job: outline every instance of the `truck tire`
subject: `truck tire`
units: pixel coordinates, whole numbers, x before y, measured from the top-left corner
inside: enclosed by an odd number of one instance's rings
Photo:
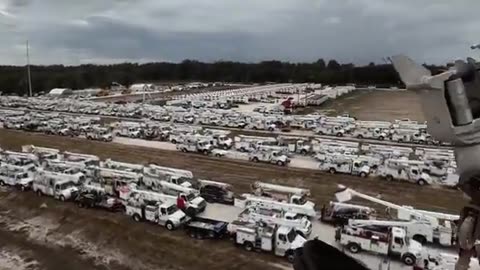
[[[6,183],[2,180],[0,180],[0,186],[4,186],[5,184]]]
[[[80,208],[85,208],[85,207],[84,203],[80,201],[80,202],[77,203],[77,206]]]
[[[182,148],[181,151],[185,153],[187,153],[188,152],[186,148]]]
[[[336,169],[334,168],[330,168],[329,171],[330,174],[335,174],[336,173]]]
[[[27,189],[28,188],[24,185],[20,185],[20,190],[23,192],[25,192]]]
[[[427,240],[425,236],[421,235],[415,235],[411,238],[414,240],[418,242],[423,245],[425,245],[427,242]]]
[[[189,236],[194,239],[196,238],[196,234],[192,229],[189,233]]]
[[[226,150],[228,150],[229,149],[228,145],[223,145],[223,149]]]
[[[247,241],[245,242],[244,243],[244,249],[247,251],[253,251],[254,249],[254,247],[252,243]]]
[[[176,144],[178,142],[174,139],[172,139],[171,142],[172,144]]]
[[[347,248],[351,253],[355,254],[360,252],[361,248],[357,243],[350,243],[347,246]]]
[[[43,194],[41,190],[37,190],[36,192],[37,196],[41,197]]]
[[[361,172],[360,175],[361,178],[366,178],[367,177],[367,173],[363,172]]]
[[[380,141],[383,141],[384,139],[383,135],[382,137],[381,135],[379,138]]]
[[[339,132],[339,133],[336,134],[337,137],[342,137],[343,135],[343,134]]]
[[[300,154],[305,155],[307,154],[307,151],[304,149],[303,148],[300,152]]]
[[[414,265],[416,262],[416,257],[412,254],[406,253],[408,254],[403,255],[402,260],[402,261],[405,265],[410,266]]]
[[[238,150],[241,152],[246,152],[246,149],[243,147],[242,147]]]
[[[399,143],[403,143],[403,139],[398,139],[397,142]]]
[[[423,186],[427,184],[427,182],[423,179],[419,179],[417,182],[417,183],[419,186]]]
[[[62,195],[59,197],[60,201],[65,202],[66,200],[66,198]]]
[[[175,228],[172,222],[168,221],[165,226],[167,230],[171,231],[175,229]]]
[[[419,144],[423,144],[421,145],[425,144],[425,141],[423,140],[421,140],[420,139]]]
[[[204,150],[201,152],[205,155],[208,155],[208,153],[209,155],[208,150]]]
[[[285,166],[285,163],[282,161],[277,161],[277,165],[280,166]]]
[[[358,139],[363,139],[363,135],[360,134],[358,135],[357,136]]]
[[[259,159],[257,157],[253,157],[252,160],[254,162],[259,162]]]
[[[393,176],[389,174],[390,175],[386,175],[386,177],[385,177],[387,181],[393,181],[394,180]]]
[[[292,264],[293,264],[295,259],[295,255],[294,251],[290,250],[287,251],[285,256],[288,262]]]
[[[142,220],[140,216],[141,215],[136,214],[135,213],[132,217],[134,221],[139,222],[143,221]]]

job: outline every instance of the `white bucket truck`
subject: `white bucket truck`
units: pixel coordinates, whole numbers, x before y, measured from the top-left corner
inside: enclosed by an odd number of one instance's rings
[[[45,195],[52,196],[56,199],[63,201],[74,199],[77,195],[79,190],[78,189],[73,181],[69,179],[69,175],[58,173],[46,171],[39,171],[36,175],[33,182],[32,187],[33,191],[40,196]]]
[[[194,189],[178,185],[164,181],[160,182],[162,192],[166,194],[171,196],[176,201],[179,196],[184,201],[185,205],[185,209],[183,209],[188,216],[193,216],[204,211],[206,207],[206,200],[199,196],[199,191]]]
[[[295,229],[285,226],[271,226],[256,224],[253,226],[238,226],[235,235],[235,243],[244,247],[245,250],[250,251],[260,250],[261,251],[272,252],[277,256],[286,258],[289,262],[293,263],[295,256],[295,251],[297,248],[301,248],[306,241],[303,237],[297,234]]]
[[[1,165],[0,170],[0,186],[7,185],[17,187],[24,191],[30,188],[31,188],[32,183],[33,181],[33,177],[29,176],[29,174],[22,170],[11,169],[13,168],[7,164],[4,165]]]
[[[175,203],[170,201],[164,201],[160,194],[149,191],[141,191],[137,190],[130,193],[125,208],[126,214],[132,217],[135,221],[139,222],[144,220],[158,224],[165,227],[168,230],[173,230],[184,224],[187,220],[185,213],[178,209]]]

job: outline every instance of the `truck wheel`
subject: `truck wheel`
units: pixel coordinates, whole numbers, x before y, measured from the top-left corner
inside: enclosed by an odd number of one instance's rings
[[[221,154],[218,153],[214,155],[217,157],[221,157]]]
[[[402,143],[403,141],[403,139],[398,139],[397,141],[398,143]]]
[[[357,136],[358,139],[363,139],[363,135],[360,134],[358,135]]]
[[[425,245],[427,242],[427,240],[425,236],[421,235],[415,235],[411,238],[414,240],[418,242],[423,245]]]
[[[172,139],[171,142],[172,144],[176,144],[178,142],[174,139]]]
[[[402,257],[402,261],[403,261],[405,265],[411,266],[415,264],[416,262],[416,257],[414,255],[410,254],[406,254]]]
[[[336,172],[335,168],[330,168],[329,171],[330,174],[335,174]]]
[[[242,147],[238,150],[241,152],[246,152],[246,149],[243,147]]]
[[[2,180],[0,180],[0,186],[4,186],[5,184],[6,183]]]
[[[380,135],[379,140],[383,141],[385,139],[383,138],[385,137],[381,136]]]
[[[78,204],[77,204],[79,208],[84,208],[85,206],[82,202],[78,202]]]
[[[420,139],[419,144],[425,144],[425,141],[423,140],[421,140]]]
[[[37,190],[36,192],[37,196],[41,197],[43,195],[41,190]]]
[[[226,150],[228,150],[229,149],[228,145],[223,145],[223,149]]]
[[[277,161],[277,165],[280,166],[285,166],[285,163],[282,161]]]
[[[306,155],[307,153],[308,152],[304,149],[303,149],[299,152],[303,155]]]
[[[360,177],[365,178],[367,177],[367,173],[363,172],[361,172],[360,175]]]
[[[244,249],[247,251],[253,251],[253,245],[252,243],[247,241],[247,242],[244,243]]]
[[[59,197],[60,201],[65,202],[66,200],[66,198],[62,195]]]
[[[201,152],[205,155],[208,155],[208,150],[204,150]]]
[[[171,231],[174,230],[175,227],[174,226],[172,222],[168,221],[165,226],[167,229],[167,230]]]
[[[141,218],[138,214],[134,214],[133,217],[134,221],[139,222],[141,222]]]
[[[393,181],[394,179],[392,175],[387,175],[386,178],[387,181]]]
[[[347,245],[347,249],[352,253],[355,254],[359,252],[360,252],[361,248],[360,247],[357,243],[350,243]]]
[[[252,160],[254,162],[259,162],[259,159],[257,157],[253,157]]]
[[[339,132],[339,133],[336,134],[337,137],[342,137],[343,135],[343,134]]]
[[[25,185],[21,185],[20,188],[21,191],[24,192],[28,189],[27,188]]]
[[[423,179],[419,179],[417,182],[417,183],[419,186],[423,186],[427,184],[427,182]]]
[[[194,239],[195,237],[196,239],[196,234],[193,230],[189,232],[189,236]]]
[[[294,263],[295,255],[293,251],[289,250],[286,254],[286,258],[288,262],[293,264]]]

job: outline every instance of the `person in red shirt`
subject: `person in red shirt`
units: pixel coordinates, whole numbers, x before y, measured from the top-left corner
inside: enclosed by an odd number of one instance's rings
[[[178,194],[177,201],[177,205],[178,209],[184,210],[185,208],[185,202],[183,198],[179,195]]]

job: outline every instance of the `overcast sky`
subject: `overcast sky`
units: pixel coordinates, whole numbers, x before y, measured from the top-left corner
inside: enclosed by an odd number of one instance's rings
[[[399,53],[406,53],[420,62],[441,63],[461,57],[479,55],[469,49],[470,45],[480,42],[480,0],[238,0],[0,0],[0,64],[24,65],[25,61],[25,40],[30,40],[31,62],[35,64],[63,64],[74,65],[88,63],[99,63],[165,61],[177,62],[187,58],[205,61],[230,60],[250,62],[273,59],[297,62],[334,58],[344,63],[350,62],[362,64],[372,61],[381,63],[383,57]]]

